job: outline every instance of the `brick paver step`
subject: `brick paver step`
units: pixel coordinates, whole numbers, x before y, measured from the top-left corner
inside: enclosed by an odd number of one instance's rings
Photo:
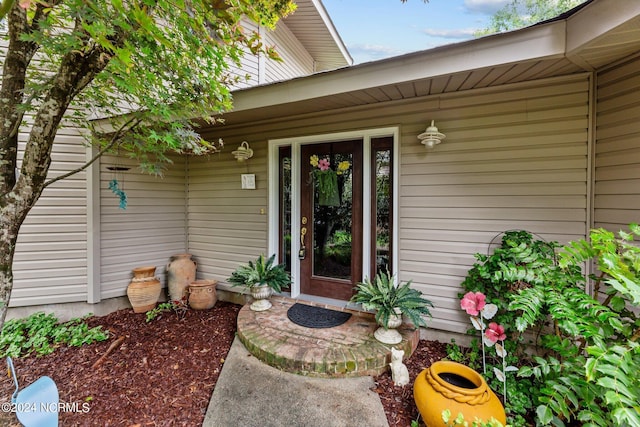
[[[273,307],[266,311],[260,312],[251,311],[247,304],[240,311],[238,317],[238,336],[247,349],[256,357],[266,363],[281,370],[303,375],[323,377],[349,377],[373,375],[379,375],[387,370],[390,362],[391,347],[404,349],[406,359],[413,353],[419,341],[419,330],[412,325],[404,324],[398,329],[404,340],[395,346],[386,345],[379,342],[372,336],[377,327],[373,315],[369,313],[281,297],[271,297]],[[352,316],[347,322],[337,327],[320,329],[302,327],[290,321],[287,316],[287,310],[296,302],[315,305],[331,309],[350,312]]]

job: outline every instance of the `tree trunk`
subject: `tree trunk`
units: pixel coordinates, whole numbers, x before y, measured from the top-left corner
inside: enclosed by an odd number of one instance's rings
[[[20,35],[29,31],[26,12],[15,3],[8,21],[9,26],[10,42],[4,62],[0,104],[0,191],[0,331],[4,323],[13,285],[13,274],[12,265],[19,231],[27,215],[42,193],[51,162],[51,154],[58,127],[74,97],[84,89],[106,66],[112,57],[111,53],[85,39],[85,46],[69,52],[62,57],[58,70],[52,76],[50,85],[35,115],[25,149],[20,174],[16,180],[14,169],[16,164],[18,132],[22,118],[21,107],[27,67],[37,49],[35,45],[21,42]],[[44,6],[39,4],[33,26],[37,24],[38,13],[44,13]],[[75,31],[82,32],[81,24],[77,21]],[[118,40],[123,40],[120,32]]]
[[[13,271],[12,267],[18,233],[21,225],[29,210],[18,213],[21,209],[15,204],[7,204],[0,212],[0,225],[1,229],[0,238],[0,328],[4,323],[10,299],[13,283]]]

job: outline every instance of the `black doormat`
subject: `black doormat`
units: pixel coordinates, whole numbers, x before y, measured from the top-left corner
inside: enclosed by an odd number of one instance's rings
[[[309,328],[329,328],[338,326],[344,323],[351,317],[351,313],[342,312],[315,306],[311,306],[303,304],[296,303],[287,310],[287,317],[294,323]]]

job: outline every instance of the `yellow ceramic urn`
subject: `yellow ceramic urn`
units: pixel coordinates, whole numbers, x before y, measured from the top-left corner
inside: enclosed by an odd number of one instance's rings
[[[445,427],[446,425],[442,419],[442,412],[448,409],[454,419],[460,412],[470,424],[476,419],[487,421],[493,417],[506,426],[506,417],[504,409],[499,399],[488,386],[484,378],[474,370],[464,365],[449,361],[438,361],[420,373],[414,383],[414,399],[423,420],[428,427]]]

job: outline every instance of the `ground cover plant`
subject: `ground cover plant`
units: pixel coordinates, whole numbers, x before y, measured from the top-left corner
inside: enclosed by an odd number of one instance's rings
[[[637,342],[640,337],[640,250],[634,242],[640,235],[640,228],[632,223],[629,232],[614,233],[601,229],[591,231],[589,241],[582,240],[560,247],[556,242],[545,242],[524,231],[512,231],[504,234],[501,246],[490,255],[478,254],[476,262],[462,285],[466,292],[479,292],[498,308],[493,321],[504,328],[507,363],[519,366],[518,372],[507,372],[507,396],[506,407],[510,424],[526,425],[534,420],[541,425],[640,426],[640,382],[636,374],[640,366],[640,349]],[[471,350],[463,351],[453,344],[448,347],[450,358],[482,368],[477,339]],[[490,369],[486,375],[493,389],[498,391],[503,388]],[[585,277],[581,268],[592,261],[596,272]],[[490,362],[499,366],[505,361],[490,357]]]
[[[31,354],[44,355],[54,352],[57,347],[65,345],[78,347],[87,344],[107,340],[109,335],[101,326],[89,327],[85,320],[78,318],[62,323],[52,314],[46,314],[42,312],[37,312],[24,319],[11,319],[4,324],[0,338],[0,359],[8,356],[15,357],[26,356]]]

